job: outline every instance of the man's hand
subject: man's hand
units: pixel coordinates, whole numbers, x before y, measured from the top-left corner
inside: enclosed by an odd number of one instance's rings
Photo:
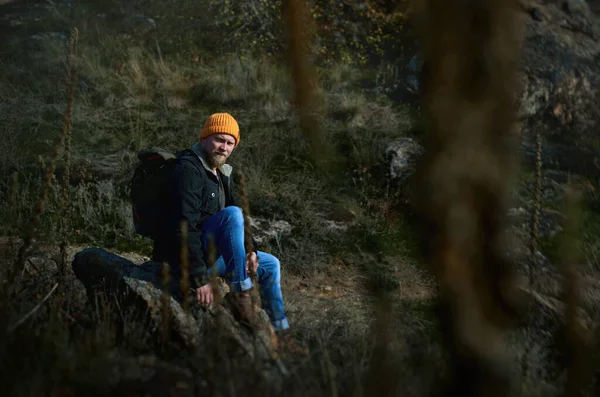
[[[197,300],[201,303],[202,306],[206,307],[210,305],[213,301],[214,299],[213,289],[211,283],[203,285],[203,286],[196,289],[196,296]]]
[[[248,273],[250,276],[254,276],[256,273],[258,266],[258,258],[256,252],[247,253],[246,269]]]

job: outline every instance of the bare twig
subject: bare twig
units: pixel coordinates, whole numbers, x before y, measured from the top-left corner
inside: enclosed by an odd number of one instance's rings
[[[17,188],[18,180],[18,174],[15,170],[12,174],[11,181],[9,196],[9,213],[8,211],[9,217],[9,235],[12,236],[15,226],[14,212],[15,204],[15,197]]]
[[[217,256],[217,250],[215,242],[214,234],[208,234],[208,266],[212,268],[216,262]],[[218,291],[219,286],[218,283],[218,276],[216,272],[212,270],[211,275],[211,279],[210,281],[214,291]],[[214,304],[217,305],[221,303],[221,296],[220,292],[215,294],[214,299]]]
[[[244,219],[244,243],[245,249],[247,253],[252,252],[255,248],[253,244],[252,238],[250,221],[249,202],[246,189],[246,182],[245,177],[242,171],[238,170],[240,197],[241,203],[241,207]]]
[[[275,39],[272,34],[268,29],[268,25],[270,25],[270,23],[263,18],[260,14],[255,5],[254,2],[249,2],[251,8],[254,13],[255,17],[260,21],[260,28],[253,34],[258,34],[259,32],[264,31],[267,36],[271,39],[273,40]]]
[[[8,327],[8,332],[10,333],[16,329],[16,328],[22,324],[30,317],[48,300],[51,295],[56,289],[60,283],[56,283],[51,290],[35,307],[19,320],[14,324]]]
[[[16,228],[15,216],[14,215],[15,199],[18,181],[18,174],[15,170],[12,175],[10,189],[9,193],[8,210],[8,227],[6,232],[8,236],[8,240],[5,249],[5,253],[4,257],[8,258],[12,256],[12,251],[14,247],[14,236]],[[0,289],[4,287],[3,284]]]
[[[536,138],[536,162],[535,185],[535,190],[534,207],[531,220],[529,256],[529,279],[530,287],[533,283],[535,263],[535,256],[537,248],[538,233],[539,221],[541,209],[541,189],[542,167],[542,142],[541,133],[538,127],[535,132]]]
[[[238,169],[239,185],[241,205],[244,221],[244,241],[245,251],[247,254],[253,252],[255,249],[252,238],[251,230],[249,206],[249,202],[246,189],[246,182],[245,177],[242,171]],[[253,288],[252,299],[254,304],[260,305],[260,298],[256,292],[257,288]],[[257,279],[255,273],[251,270],[249,275],[252,279],[255,286]]]
[[[43,275],[43,274],[39,269],[34,263],[34,262],[30,260],[32,259],[28,259],[27,261],[34,269],[39,275]],[[24,267],[23,271],[25,269]]]
[[[531,290],[533,287],[535,272],[535,261],[537,249],[539,221],[541,210],[541,189],[542,167],[542,139],[540,130],[539,128],[535,130],[536,142],[536,165],[534,206],[531,221],[529,248],[529,285]],[[525,345],[521,358],[521,377],[526,380],[529,370],[528,360],[532,346],[532,342]]]
[[[23,266],[25,261],[27,251],[31,244],[38,226],[41,215],[43,212],[49,186],[55,170],[55,163],[61,149],[66,136],[69,132],[69,128],[63,128],[56,141],[53,153],[51,154],[49,164],[46,170],[41,187],[40,196],[35,206],[28,230],[18,253],[17,259],[8,278],[11,292],[12,295],[18,288],[18,283],[13,280]],[[70,119],[73,106],[74,96],[74,90],[75,72],[72,73],[69,102],[65,116],[65,120]]]
[[[63,127],[63,133],[65,140],[64,160],[65,164],[62,187],[61,208],[60,207],[61,217],[61,224],[62,240],[60,246],[61,265],[60,263],[61,277],[66,273],[67,254],[67,248],[70,232],[69,234],[70,218],[69,214],[70,202],[70,174],[71,152],[72,120],[74,101],[74,95],[77,78],[74,62],[77,41],[78,39],[78,29],[74,27],[67,49],[66,71],[67,93],[67,101],[68,99],[67,109],[64,116]]]
[[[189,312],[190,305],[189,266],[188,239],[188,225],[186,221],[182,221],[180,226],[181,228],[181,269],[180,290],[182,297],[182,307],[185,313]]]
[[[71,316],[68,312],[62,309],[59,309],[59,312],[68,319],[74,324],[75,324],[81,328],[85,328],[84,327],[80,322],[80,321]]]

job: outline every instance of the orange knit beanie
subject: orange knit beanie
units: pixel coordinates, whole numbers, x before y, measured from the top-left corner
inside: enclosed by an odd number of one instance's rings
[[[230,114],[226,113],[215,113],[210,116],[206,121],[200,135],[200,140],[214,134],[226,134],[230,135],[234,137],[236,141],[235,146],[237,146],[239,142],[240,138],[239,133],[239,127],[237,122]]]

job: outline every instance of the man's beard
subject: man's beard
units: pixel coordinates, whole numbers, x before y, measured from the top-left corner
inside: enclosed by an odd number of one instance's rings
[[[214,168],[218,168],[225,164],[227,157],[226,155],[218,154],[213,153],[213,154],[206,153],[207,160],[210,166]]]

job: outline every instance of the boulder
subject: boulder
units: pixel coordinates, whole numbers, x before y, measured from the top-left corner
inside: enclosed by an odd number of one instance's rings
[[[257,243],[261,246],[267,246],[273,243],[278,243],[279,239],[283,236],[291,234],[292,228],[289,222],[282,220],[269,220],[265,218],[257,217],[251,217],[250,220],[252,230],[252,234]]]
[[[357,222],[357,215],[355,211],[347,208],[341,204],[332,204],[331,208],[325,214],[319,213],[319,220],[323,228],[329,233],[334,234],[347,232],[350,227],[356,226]]]
[[[595,96],[599,81],[597,74],[600,68],[597,61],[600,54],[600,45],[597,40],[600,36],[600,24],[598,18],[586,7],[584,2],[573,1],[551,2],[538,0],[530,2],[524,7],[525,39],[520,67],[522,82],[520,115],[525,116],[545,116],[557,122],[556,126],[580,117],[581,120],[590,118],[584,112],[595,103]]]
[[[389,176],[396,182],[405,182],[412,176],[415,170],[417,160],[424,152],[423,147],[413,139],[408,137],[404,137],[391,142],[387,147],[385,151],[385,156],[387,161]]]
[[[184,311],[181,304],[180,284],[177,279],[172,279],[167,288],[163,288],[161,264],[156,262],[146,262],[138,265],[122,257],[99,248],[88,248],[77,253],[73,259],[72,266],[75,276],[85,285],[89,301],[96,311],[103,308],[118,319],[125,317],[124,322],[132,322],[143,325],[148,336],[158,342],[167,335],[181,348],[205,353],[218,346],[225,346],[228,352],[227,357],[239,357],[240,366],[245,361],[251,361],[267,383],[275,388],[286,371],[278,356],[276,335],[265,312],[255,305],[255,309],[260,317],[260,329],[250,329],[238,323],[235,318],[224,287],[217,291],[218,301],[207,310],[192,300],[188,312]],[[167,302],[166,309],[163,302]]]

